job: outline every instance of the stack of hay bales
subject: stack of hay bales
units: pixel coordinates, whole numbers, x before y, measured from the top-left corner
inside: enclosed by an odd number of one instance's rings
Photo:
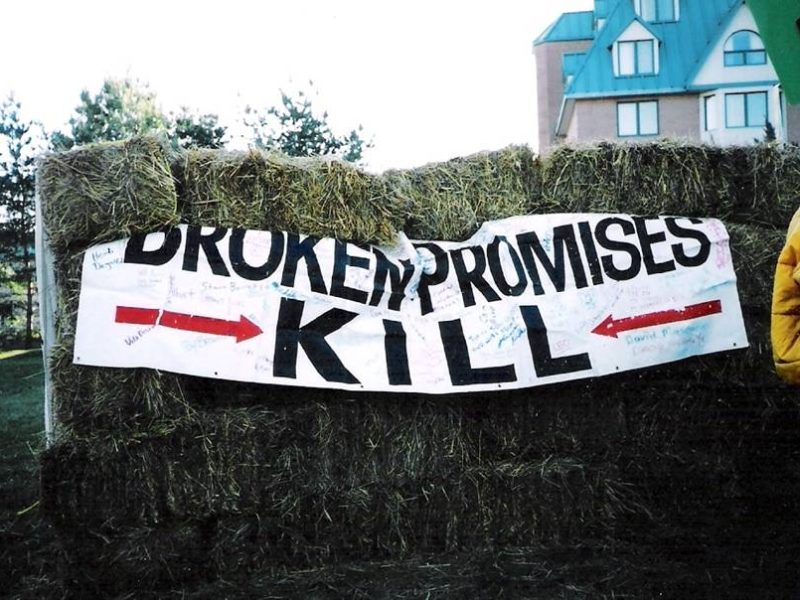
[[[800,158],[795,151],[765,147],[729,150],[677,145],[603,146],[559,150],[541,164],[527,148],[514,147],[411,170],[372,175],[338,161],[287,158],[258,152],[189,151],[174,157],[149,138],[88,147],[43,158],[39,174],[39,193],[55,256],[59,291],[58,340],[51,359],[59,440],[43,457],[43,503],[64,544],[67,580],[78,590],[124,591],[145,581],[154,589],[223,575],[229,580],[253,573],[375,559],[399,560],[423,554],[480,552],[537,545],[568,546],[595,540],[696,544],[730,532],[737,518],[772,526],[760,509],[766,501],[794,510],[800,503],[800,462],[797,393],[781,384],[772,372],[768,336],[770,283],[785,224],[800,199]],[[751,348],[745,351],[708,356],[616,376],[517,391],[437,397],[290,388],[212,380],[146,370],[105,369],[71,364],[82,254],[90,245],[181,222],[203,225],[288,230],[361,242],[388,242],[399,229],[422,239],[464,239],[486,220],[527,213],[590,211],[720,216],[728,225]]]

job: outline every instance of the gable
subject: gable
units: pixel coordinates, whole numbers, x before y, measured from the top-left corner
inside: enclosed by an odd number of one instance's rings
[[[742,4],[719,31],[715,39],[710,43],[707,51],[698,64],[696,72],[690,81],[689,88],[709,88],[733,84],[740,84],[750,82],[778,82],[777,74],[768,56],[766,64],[760,65],[724,66],[724,52],[725,44],[732,35],[738,31],[759,31],[752,13],[746,4]]]
[[[615,77],[631,76],[638,72],[652,76],[658,74],[660,66],[659,55],[660,41],[652,31],[639,20],[634,20],[618,37],[612,46],[612,64]],[[642,61],[643,57],[646,63],[642,69]]]
[[[638,19],[634,19],[628,26],[618,37],[616,41],[626,41],[651,38],[657,38],[656,34],[648,27]]]

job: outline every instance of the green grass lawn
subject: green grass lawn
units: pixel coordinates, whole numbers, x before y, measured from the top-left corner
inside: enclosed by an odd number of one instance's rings
[[[42,355],[40,349],[25,351],[14,351],[0,352],[0,498],[4,498],[2,510],[9,512],[20,512],[37,500],[30,492],[36,489],[30,483],[36,472],[36,456],[44,442],[43,401],[43,388],[44,384]]]
[[[49,595],[51,578],[47,573],[53,573],[56,548],[54,537],[49,527],[42,522],[39,513],[38,453],[44,448],[43,395],[44,381],[42,353],[40,349],[23,351],[0,351],[0,582],[0,596],[27,598]]]

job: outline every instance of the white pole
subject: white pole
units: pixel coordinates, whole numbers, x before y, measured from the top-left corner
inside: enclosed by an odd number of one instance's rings
[[[55,420],[52,408],[52,387],[49,362],[56,335],[56,321],[57,291],[53,257],[48,236],[43,224],[43,213],[40,197],[37,191],[35,202],[36,209],[35,240],[36,277],[39,303],[40,326],[42,338],[42,348],[44,363],[44,419],[46,442],[48,447],[54,442],[55,434]]]

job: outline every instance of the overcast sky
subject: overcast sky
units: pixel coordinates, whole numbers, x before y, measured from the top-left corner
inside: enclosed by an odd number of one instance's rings
[[[3,5],[4,58],[0,70],[0,96],[13,91],[28,115],[41,120],[49,130],[63,127],[78,102],[81,88],[96,92],[105,77],[132,77],[148,83],[166,112],[183,106],[218,114],[226,125],[238,121],[246,104],[259,107],[277,104],[280,89],[291,91],[306,88],[311,79],[317,94],[314,105],[328,111],[334,130],[343,133],[360,123],[376,145],[365,155],[370,168],[409,167],[515,143],[536,144],[535,64],[531,41],[562,12],[591,9],[593,0],[498,0],[477,2],[442,0],[289,0],[282,2],[231,0],[212,2],[160,0],[115,1],[65,0],[14,0]]]

